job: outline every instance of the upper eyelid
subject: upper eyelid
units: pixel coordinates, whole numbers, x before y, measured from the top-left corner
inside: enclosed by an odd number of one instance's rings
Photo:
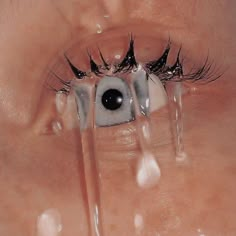
[[[195,82],[203,79],[208,82],[212,81],[216,79],[221,76],[221,72],[217,71],[216,75],[214,69],[212,71],[212,65],[209,61],[208,56],[205,61],[201,67],[197,68],[193,71],[188,74],[183,74],[182,63],[180,60],[181,47],[177,54],[176,59],[173,65],[168,65],[167,61],[169,53],[171,49],[170,38],[168,44],[163,51],[163,54],[159,57],[157,57],[157,60],[151,61],[146,63],[145,65],[149,72],[159,75],[163,74],[165,72],[169,76],[167,80],[163,75],[161,81],[167,81],[176,76],[182,76],[181,78],[174,81],[180,81],[187,80]],[[81,79],[87,76],[86,72],[82,71],[71,62],[69,58],[65,54],[65,58],[70,68],[74,75],[77,79]],[[103,73],[99,71],[101,65],[96,63],[93,59],[91,54],[88,52],[88,57],[90,61],[91,71],[98,76],[102,76]],[[131,46],[133,46],[134,42],[132,35],[131,35],[129,48],[127,50],[127,54],[129,51]],[[100,49],[98,48],[100,54],[100,58],[103,63],[106,63]],[[68,87],[68,83],[61,90],[65,92],[69,92]],[[134,58],[134,65],[129,66],[127,70],[132,69],[135,65],[137,67],[136,61]],[[118,62],[118,68],[124,61],[127,55],[120,60],[120,65]],[[123,68],[118,69],[116,68],[114,72],[123,72]],[[65,85],[64,79],[59,78],[60,81]],[[169,74],[175,72],[171,78]],[[156,68],[154,70],[152,65]],[[93,67],[95,65],[95,70]],[[176,71],[174,70],[179,69]],[[92,66],[91,65],[92,61]]]

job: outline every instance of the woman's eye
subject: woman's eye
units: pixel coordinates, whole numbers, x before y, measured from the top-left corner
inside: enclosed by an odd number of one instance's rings
[[[81,70],[72,60],[65,56],[68,67],[75,77],[71,81],[64,80],[55,74],[60,83],[63,87],[54,91],[59,91],[69,95],[72,81],[80,81],[78,91],[82,92],[84,95],[80,97],[81,101],[78,101],[82,108],[79,115],[81,120],[86,120],[88,113],[87,107],[90,100],[93,99],[94,120],[96,127],[106,127],[118,125],[133,121],[137,115],[136,104],[138,104],[139,113],[146,116],[152,112],[158,110],[167,104],[167,96],[165,88],[165,84],[171,81],[175,82],[190,81],[192,82],[201,80],[214,80],[213,73],[211,69],[211,64],[206,60],[202,67],[192,70],[185,75],[180,57],[180,49],[171,64],[168,61],[170,50],[170,41],[160,56],[156,59],[145,63],[136,59],[135,54],[133,37],[131,37],[128,50],[123,58],[118,61],[106,61],[106,58],[102,55],[100,49],[95,62],[90,54],[88,60],[91,69],[85,71]],[[89,84],[88,81],[94,81],[93,84],[95,92],[94,97],[90,95],[89,89],[82,84]]]
[[[116,125],[128,122],[134,120],[133,102],[131,94],[129,87],[126,82],[122,78],[105,76],[105,77],[101,79],[97,85],[95,103],[95,120],[97,126],[109,126]]]
[[[129,122],[135,120],[134,101],[131,90],[131,85],[134,88],[137,98],[141,113],[144,115],[146,115],[153,111],[158,109],[162,106],[166,104],[166,94],[163,85],[159,82],[157,77],[153,76],[149,78],[144,70],[140,67],[139,69],[127,75],[126,74],[126,78],[122,78],[114,76],[105,76],[98,82],[96,90],[95,107],[95,117],[96,125],[100,127],[111,126]]]

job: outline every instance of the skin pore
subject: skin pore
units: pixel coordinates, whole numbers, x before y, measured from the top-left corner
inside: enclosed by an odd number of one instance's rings
[[[227,69],[221,78],[215,82],[202,86],[196,85],[197,91],[186,95],[184,99],[185,121],[184,143],[190,160],[187,165],[177,166],[174,160],[172,145],[158,145],[163,140],[167,143],[171,143],[168,125],[168,116],[165,111],[156,111],[151,115],[154,122],[153,150],[156,154],[162,173],[161,181],[157,188],[146,190],[139,189],[134,183],[133,170],[134,160],[127,157],[134,157],[140,154],[136,143],[134,123],[130,123],[98,130],[98,156],[100,163],[102,186],[102,200],[105,235],[135,235],[134,216],[138,214],[144,216],[144,227],[139,235],[234,235],[236,231],[235,219],[236,215],[236,191],[234,185],[236,178],[235,142],[236,136],[236,82],[234,78],[236,49],[235,44],[235,1],[200,1],[196,0],[166,1],[157,0],[135,1],[62,0],[58,1],[4,1],[0,3],[0,122],[1,131],[0,142],[0,184],[1,188],[0,215],[0,236],[29,236],[36,235],[37,217],[44,211],[50,208],[57,208],[62,217],[63,227],[62,236],[81,235],[88,235],[88,225],[79,165],[81,154],[80,138],[78,127],[65,129],[59,136],[48,132],[54,114],[53,110],[55,94],[44,88],[48,68],[69,48],[77,42],[82,42],[85,52],[88,45],[96,44],[96,40],[110,42],[102,47],[104,55],[114,54],[117,50],[127,50],[115,45],[128,45],[119,40],[119,36],[127,37],[128,31],[140,36],[140,40],[137,44],[137,52],[142,49],[142,43],[148,44],[148,34],[156,37],[153,51],[159,56],[170,35],[176,45],[182,45],[184,51],[194,64],[205,60],[208,50],[216,65]],[[104,28],[102,34],[97,34],[97,22]],[[61,117],[62,122],[67,127],[67,117]],[[66,66],[57,70],[66,70]],[[108,20],[103,15],[111,16]],[[104,146],[110,149],[104,151]]]

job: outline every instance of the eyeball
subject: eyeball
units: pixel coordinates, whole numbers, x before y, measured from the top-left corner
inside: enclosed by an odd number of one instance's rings
[[[97,83],[95,102],[95,117],[96,125],[101,127],[108,126],[118,125],[124,123],[130,122],[130,121],[134,120],[133,100],[132,97],[131,92],[128,85],[124,79],[117,77],[109,76],[105,76]]]
[[[145,70],[140,67],[139,69],[131,73],[124,78],[121,78],[113,76],[104,76],[98,83],[96,88],[95,103],[95,122],[98,127],[104,127],[117,125],[129,122],[135,120],[135,114],[137,114],[134,109],[134,100],[133,98],[134,94],[131,94],[134,92],[137,99],[139,108],[142,115],[148,116],[152,111],[158,110],[162,107],[167,104],[167,97],[166,92],[163,85],[157,76],[153,75],[148,75]],[[131,86],[133,87],[133,91],[131,90]]]

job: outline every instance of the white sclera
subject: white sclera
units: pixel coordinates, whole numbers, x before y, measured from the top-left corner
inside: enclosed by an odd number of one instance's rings
[[[163,107],[167,104],[168,100],[167,94],[162,83],[157,76],[156,76],[152,74],[150,75],[149,76],[148,85],[149,89],[150,105],[150,112],[152,112],[159,109]]]
[[[138,66],[138,67],[131,75],[134,86],[139,104],[141,108],[141,113],[146,114],[150,113],[161,108],[166,105],[168,101],[167,94],[163,85],[159,78],[153,74],[149,75],[148,76],[148,81],[147,78],[147,74],[145,70],[143,69],[141,65]]]

